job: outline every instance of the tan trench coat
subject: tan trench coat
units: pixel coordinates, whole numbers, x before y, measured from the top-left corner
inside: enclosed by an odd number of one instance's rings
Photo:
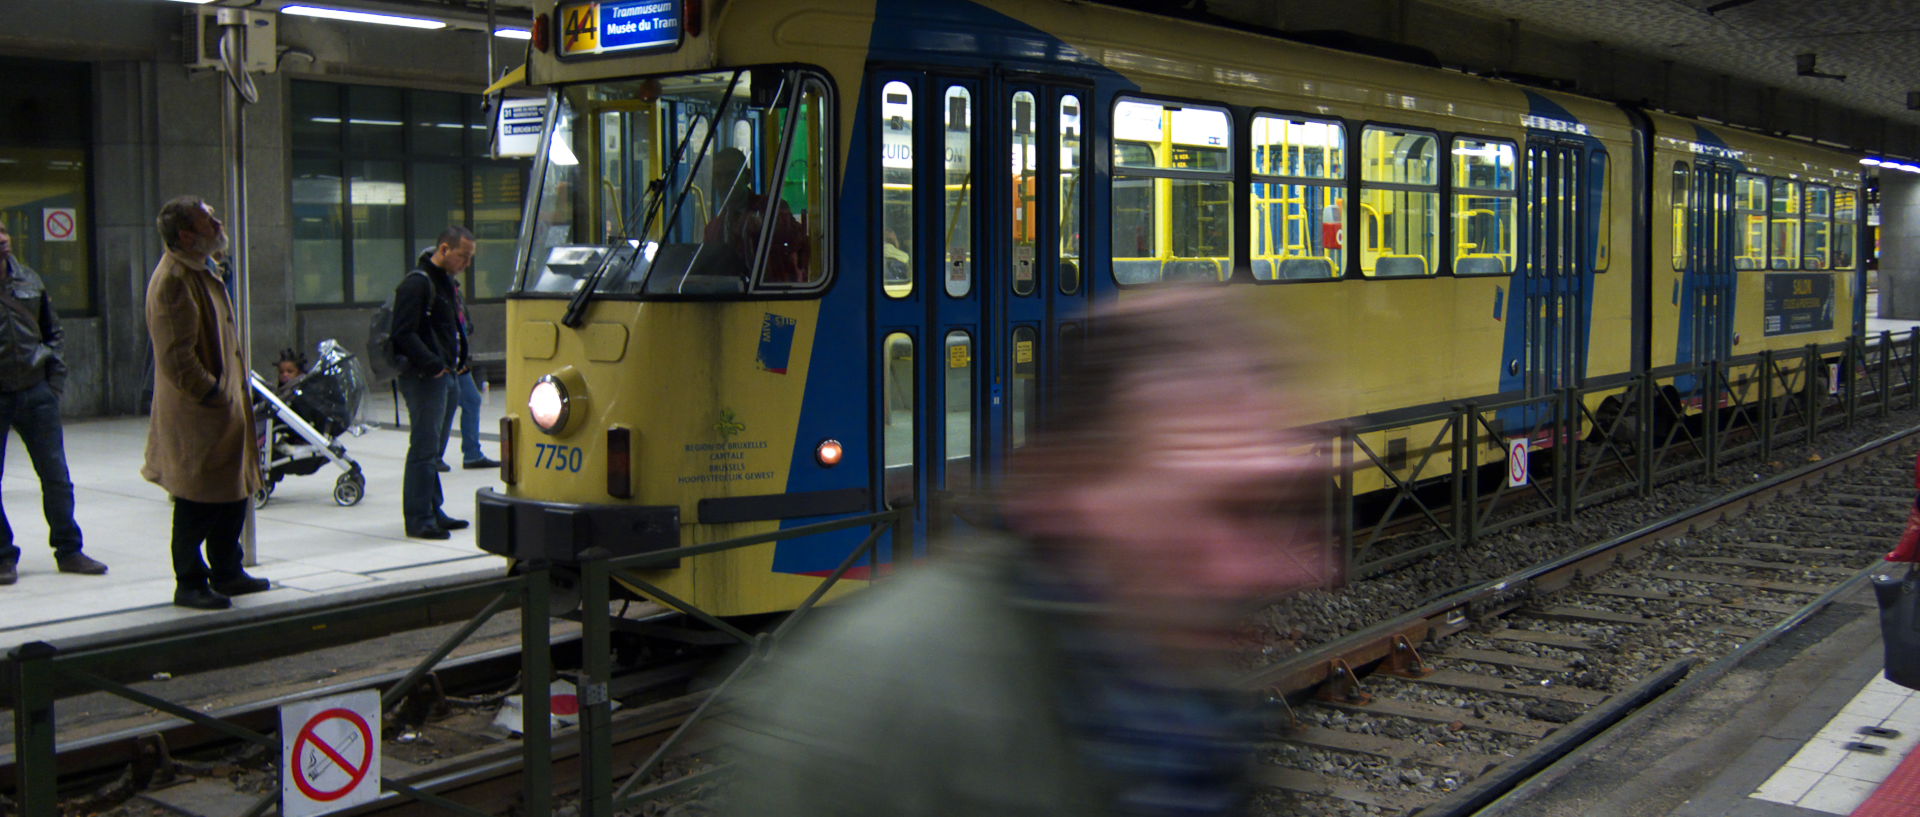
[[[143,477],[162,486],[172,496],[200,502],[230,502],[250,497],[261,485],[247,364],[243,360],[234,313],[222,279],[201,261],[169,249],[154,269],[147,291],[145,313],[155,358],[155,382]]]

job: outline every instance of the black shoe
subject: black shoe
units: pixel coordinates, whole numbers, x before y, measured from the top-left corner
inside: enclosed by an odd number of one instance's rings
[[[271,584],[268,579],[252,576],[243,572],[232,578],[214,580],[211,584],[211,588],[220,595],[231,597],[270,590]]]
[[[8,561],[0,562],[0,585],[11,585],[16,583],[18,578],[16,561]]]
[[[463,468],[473,470],[498,468],[502,464],[497,460],[484,457],[476,460],[467,461],[463,463]]]
[[[465,529],[471,524],[466,520],[458,519],[442,515],[437,522],[437,526],[444,531],[451,531]]]
[[[435,470],[442,473],[451,472],[451,467],[443,461],[437,461],[435,464]]]
[[[105,575],[108,571],[108,566],[80,552],[74,552],[55,557],[59,572],[87,575]]]
[[[217,610],[231,608],[231,602],[227,597],[214,592],[206,587],[177,587],[172,604],[178,606],[204,610]]]
[[[446,530],[436,525],[430,525],[425,528],[407,529],[406,536],[413,538],[443,540],[449,539],[450,535]]]

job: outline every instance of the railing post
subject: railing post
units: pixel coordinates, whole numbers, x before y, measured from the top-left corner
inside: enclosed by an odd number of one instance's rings
[[[1804,444],[1811,449],[1819,425],[1818,400],[1819,392],[1824,391],[1824,385],[1815,381],[1819,377],[1818,366],[1820,359],[1817,344],[1808,344],[1804,349],[1803,379],[1805,386],[1804,390],[1803,409],[1805,420],[1805,435]]]
[[[1840,371],[1840,383],[1843,392],[1844,428],[1850,431],[1854,426],[1857,404],[1857,387],[1859,370],[1863,357],[1860,353],[1861,339],[1857,336],[1849,336]]]
[[[24,817],[52,817],[59,813],[56,783],[58,779],[54,701],[48,667],[56,649],[44,642],[31,642],[13,649],[9,656],[14,692],[15,791],[20,815]]]
[[[1706,456],[1706,479],[1713,480],[1718,478],[1720,438],[1720,422],[1721,360],[1709,360],[1706,365],[1706,387],[1702,392],[1703,407],[1705,411],[1704,429]]]
[[[1651,496],[1653,489],[1654,446],[1656,419],[1654,412],[1655,403],[1653,397],[1655,386],[1655,380],[1651,370],[1641,372],[1638,396],[1636,400],[1639,421],[1636,431],[1636,459],[1639,463],[1638,495],[1643,498]]]
[[[913,510],[911,504],[894,510],[895,516],[891,526],[889,552],[892,558],[891,564],[896,569],[904,563],[912,561],[915,556],[912,535]]]
[[[1555,494],[1559,497],[1560,505],[1556,518],[1562,522],[1571,522],[1573,515],[1575,486],[1577,481],[1573,475],[1578,466],[1579,442],[1579,417],[1574,388],[1567,387],[1558,391],[1555,399],[1561,404],[1553,414],[1560,418],[1559,428],[1554,432],[1557,437],[1554,472]]]
[[[1761,352],[1760,369],[1761,373],[1760,416],[1760,427],[1761,461],[1771,460],[1773,451],[1774,407],[1774,382],[1776,371],[1773,352],[1770,348]]]
[[[1915,327],[1909,331],[1909,344],[1907,360],[1909,379],[1909,409],[1920,406],[1920,327]]]
[[[1351,578],[1355,559],[1355,476],[1353,452],[1355,432],[1351,425],[1342,425],[1340,432],[1339,473],[1340,491],[1337,508],[1340,543],[1340,573],[1343,583]]]
[[[1477,408],[1474,403],[1466,403],[1461,408],[1460,420],[1466,428],[1467,456],[1467,497],[1465,538],[1455,544],[1460,545],[1470,545],[1477,542],[1480,527],[1479,504],[1479,446],[1478,439],[1480,432]]]
[[[1892,351],[1892,334],[1890,330],[1883,330],[1880,337],[1880,365],[1878,395],[1879,399],[1880,417],[1887,417],[1891,411],[1891,369],[1893,364]]]
[[[552,765],[550,723],[550,695],[549,680],[551,675],[550,612],[550,567],[543,561],[526,562],[522,580],[522,717],[524,782],[522,814],[544,815],[552,813]]]
[[[1455,543],[1464,542],[1467,530],[1467,521],[1471,513],[1471,507],[1468,503],[1468,483],[1477,477],[1467,466],[1468,440],[1467,418],[1460,414],[1456,405],[1456,414],[1452,423],[1452,465],[1453,538]]]
[[[612,817],[612,746],[611,707],[608,687],[611,675],[611,622],[609,612],[609,572],[605,562],[610,555],[602,548],[593,548],[581,554],[580,579],[582,642],[582,669],[578,691],[581,762],[580,767],[581,814],[585,817]]]

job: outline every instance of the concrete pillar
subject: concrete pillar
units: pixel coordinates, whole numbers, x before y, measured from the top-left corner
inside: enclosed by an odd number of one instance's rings
[[[1881,252],[1878,276],[1879,305],[1878,318],[1920,319],[1920,176],[1898,171],[1883,173],[1880,178]]]

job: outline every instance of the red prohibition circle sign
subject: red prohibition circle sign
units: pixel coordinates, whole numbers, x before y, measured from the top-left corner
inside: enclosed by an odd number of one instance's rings
[[[1525,481],[1527,474],[1527,465],[1525,447],[1516,443],[1509,450],[1510,476],[1510,481]]]
[[[71,237],[74,231],[74,218],[65,211],[54,210],[47,215],[45,221],[45,230],[50,237],[59,240],[64,240]]]
[[[319,713],[306,721],[296,738],[292,751],[291,762],[295,764],[293,779],[297,788],[310,799],[323,802],[339,799],[355,789],[365,778],[372,766],[373,750],[372,733],[366,721],[358,714],[347,708],[333,708]],[[309,744],[348,774],[348,782],[336,789],[321,789],[309,782],[299,761]],[[334,719],[342,720],[358,731],[361,749],[361,759],[357,765],[347,759],[333,746],[316,734],[316,726]]]

